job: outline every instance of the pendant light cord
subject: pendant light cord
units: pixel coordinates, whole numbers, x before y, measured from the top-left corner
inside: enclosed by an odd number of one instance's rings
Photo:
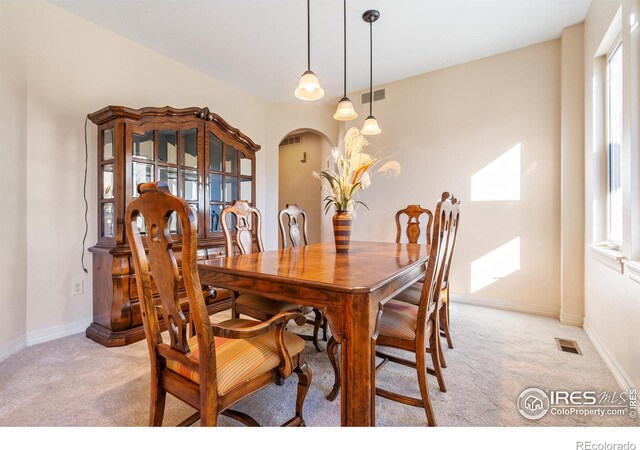
[[[374,22],[369,22],[370,24],[370,112],[369,116],[372,116],[373,92],[372,89],[372,59],[373,55],[372,48],[372,23]]]
[[[307,21],[308,41],[308,71],[310,71],[310,0],[307,0]]]
[[[346,93],[347,71],[347,17],[346,4],[346,0],[344,0],[344,5],[343,3],[344,9],[344,83],[343,85],[344,89],[343,98],[347,97]]]
[[[83,185],[83,196],[85,205],[84,218],[85,228],[83,237],[82,242],[82,249],[81,262],[82,268],[85,273],[89,273],[84,263],[85,245],[88,232],[88,206],[89,208],[87,197],[87,184],[88,162],[88,150],[87,135],[88,115],[85,119],[84,130],[85,158],[84,176]]]

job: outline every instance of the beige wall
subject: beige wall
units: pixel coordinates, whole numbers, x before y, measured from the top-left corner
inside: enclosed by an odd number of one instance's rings
[[[2,232],[14,238],[6,244],[13,258],[2,260],[0,292],[2,305],[13,320],[0,329],[0,353],[27,342],[35,343],[84,330],[92,318],[91,255],[85,257],[90,274],[83,274],[80,264],[81,241],[84,230],[82,188],[84,164],[84,119],[87,114],[107,105],[123,105],[134,107],[171,105],[177,107],[208,106],[263,147],[257,154],[257,205],[266,217],[264,232],[268,249],[277,247],[278,177],[278,144],[285,135],[294,130],[316,129],[334,143],[337,139],[337,126],[330,113],[331,105],[313,104],[269,104],[46,2],[0,2],[2,17],[2,58],[0,91],[2,95],[2,167],[10,170],[1,178],[3,206],[12,211],[22,208],[23,213],[2,222]],[[89,228],[87,248],[96,243],[96,218],[95,126],[88,124],[89,170],[88,174]],[[84,281],[84,295],[71,296],[71,286],[74,280]]]
[[[460,300],[474,301],[480,298],[487,304],[558,316],[560,304],[559,250],[560,168],[560,40],[554,40],[536,45],[385,85],[387,99],[374,103],[374,111],[383,132],[370,138],[370,143],[389,154],[394,153],[402,165],[402,175],[396,179],[374,178],[371,188],[363,193],[362,198],[370,207],[370,211],[360,209],[354,223],[353,239],[391,241],[395,238],[394,212],[412,202],[432,209],[441,192],[447,190],[456,194],[462,201],[462,219],[452,278],[452,289]],[[360,117],[353,124],[360,127],[368,108],[359,106]],[[351,98],[359,104],[360,94],[351,94]]]
[[[26,311],[26,220],[27,216],[26,203],[27,180],[26,173],[26,117],[27,113],[26,96],[26,68],[25,31],[23,27],[26,17],[26,8],[13,3],[0,2],[0,134],[2,141],[0,148],[0,167],[2,171],[0,178],[0,207],[3,212],[3,217],[0,221],[0,234],[3,238],[3,248],[0,260],[0,309],[4,315],[0,329],[0,360],[24,346]]]
[[[318,172],[324,167],[325,155],[329,152],[330,144],[320,135],[310,132],[292,134],[300,137],[300,143],[296,144],[283,145],[279,147],[279,210],[284,209],[287,204],[296,204],[307,213],[308,222],[307,226],[309,242],[313,243],[322,242],[322,218],[323,212],[321,200],[323,196],[320,187],[320,181],[312,176],[313,171]],[[306,153],[305,162],[301,162]],[[291,245],[289,241],[286,245]],[[287,223],[285,218],[285,227]]]
[[[561,304],[560,319],[562,323],[578,326],[582,326],[584,313],[584,226],[584,103],[584,85],[583,81],[584,65],[584,27],[582,23],[564,29],[561,38],[561,193],[560,217],[561,246],[560,250]]]
[[[266,226],[264,231],[265,245],[266,250],[277,248],[279,239],[277,230],[279,199],[278,195],[280,174],[279,169],[279,145],[283,138],[293,132],[312,131],[321,135],[332,148],[338,142],[339,124],[332,117],[335,110],[335,105],[312,102],[298,102],[296,103],[267,103],[266,124],[266,136],[264,148],[265,154],[265,170],[268,175],[266,184],[264,217]],[[323,240],[327,238],[327,227],[323,218],[322,234],[324,235]]]
[[[585,252],[585,328],[620,384],[629,388],[640,385],[640,329],[637,322],[640,315],[640,284],[621,272],[622,267],[619,263],[616,270],[609,266],[616,261],[610,261],[588,245],[603,238],[602,228],[605,205],[600,192],[606,174],[603,163],[603,124],[599,109],[599,101],[592,93],[598,91],[603,80],[599,75],[595,58],[599,56],[606,45],[608,31],[618,11],[622,8],[619,23],[622,31],[624,92],[623,97],[628,101],[624,111],[625,132],[623,138],[626,157],[623,179],[625,204],[640,200],[637,187],[638,177],[638,109],[640,105],[638,101],[638,70],[640,38],[637,26],[632,33],[630,26],[630,15],[634,12],[637,19],[639,11],[638,2],[620,1],[593,1],[584,25],[585,42],[584,47],[585,69],[584,73],[585,133],[585,236],[587,246]],[[633,242],[628,237],[634,227],[637,238],[638,222],[634,224],[632,214],[626,213],[625,218],[625,244],[621,256],[637,258],[637,249],[632,248]],[[631,153],[637,155],[634,162],[630,157]],[[630,175],[635,170],[635,176]]]
[[[579,64],[570,52],[578,51],[580,27],[571,27],[563,32],[563,42],[556,40],[386,85],[387,99],[374,105],[384,134],[369,139],[373,145],[397,156],[404,168],[400,179],[374,178],[372,188],[361,195],[372,211],[360,210],[354,223],[354,239],[393,241],[393,213],[410,202],[432,208],[442,190],[455,192],[463,200],[463,220],[452,282],[457,299],[557,316],[563,306],[569,319],[580,316],[580,291],[569,288],[581,278],[574,268],[580,264],[573,233],[581,209],[562,208],[581,196],[575,187],[581,167],[571,165],[581,144],[574,113],[581,108],[572,76]],[[1,222],[3,235],[13,237],[4,244],[12,258],[0,262],[0,303],[12,321],[0,328],[0,350],[20,342],[27,333],[30,343],[84,329],[91,319],[91,276],[82,273],[79,262],[83,224],[82,175],[84,160],[83,127],[85,115],[111,103],[132,106],[208,106],[263,146],[257,161],[257,204],[265,216],[265,239],[268,250],[277,247],[277,214],[279,207],[279,141],[292,131],[316,130],[335,146],[345,126],[361,126],[368,109],[359,105],[359,94],[350,94],[360,113],[359,120],[342,125],[331,119],[335,105],[315,103],[266,103],[43,1],[14,5],[1,1],[0,94],[2,98],[0,159],[5,175],[0,178],[4,211],[24,210]],[[585,268],[585,326],[606,351],[628,384],[640,384],[640,356],[635,343],[640,337],[634,318],[639,316],[640,285],[600,263],[587,248]],[[593,174],[594,131],[591,89],[594,53],[621,2],[593,2],[584,29],[585,187],[585,241],[592,242],[594,185],[600,182]],[[96,243],[95,128],[90,124],[88,197],[90,202],[88,247]],[[84,295],[71,296],[71,281],[84,280]],[[322,239],[330,241],[330,222],[324,217]],[[626,26],[625,39],[637,46],[637,36]],[[636,2],[625,1],[626,13],[637,8]],[[628,123],[633,137],[633,112],[628,110]],[[626,69],[637,62],[629,55],[626,60]],[[626,86],[634,96],[638,89]]]
[[[91,256],[87,258],[89,275],[83,274],[80,263],[84,207],[82,196],[84,161],[83,127],[86,114],[108,105],[123,105],[135,107],[172,105],[176,107],[207,106],[248,135],[259,144],[265,144],[265,103],[186,66],[47,3],[29,3],[28,37],[27,112],[27,151],[26,162],[28,177],[26,200],[27,212],[27,330],[29,341],[34,342],[54,335],[83,330],[92,318]],[[88,246],[96,243],[96,215],[95,126],[89,125],[89,163],[88,196],[90,204]],[[257,205],[263,209],[265,203],[265,150],[257,154]],[[84,295],[71,296],[72,280],[84,280]]]

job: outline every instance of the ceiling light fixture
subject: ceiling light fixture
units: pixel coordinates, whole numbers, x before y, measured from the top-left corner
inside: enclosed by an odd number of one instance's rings
[[[333,117],[335,120],[345,121],[352,120],[358,117],[358,115],[354,108],[352,103],[346,94],[347,90],[346,86],[347,76],[347,49],[346,45],[347,39],[347,17],[346,0],[343,0],[344,16],[344,75],[343,94],[343,98],[339,101],[336,112]]]
[[[307,69],[300,78],[299,86],[295,91],[295,96],[302,100],[309,101],[318,100],[324,96],[324,91],[320,86],[318,78],[310,69],[310,6],[309,4],[310,0],[307,0],[307,26],[308,62]]]
[[[373,135],[380,134],[381,130],[378,125],[376,118],[372,114],[373,97],[372,82],[372,57],[373,53],[372,48],[372,26],[373,22],[377,21],[380,15],[379,11],[375,10],[368,10],[362,16],[364,21],[370,24],[370,94],[369,98],[370,102],[370,109],[369,114],[364,123],[361,133],[365,135]]]

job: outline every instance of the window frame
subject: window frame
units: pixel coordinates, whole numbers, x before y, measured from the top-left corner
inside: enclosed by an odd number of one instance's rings
[[[604,104],[605,138],[606,179],[605,194],[605,238],[608,247],[620,251],[623,249],[624,236],[624,198],[620,198],[620,215],[619,219],[621,227],[621,234],[620,239],[612,239],[611,234],[611,228],[612,220],[610,194],[611,192],[611,172],[612,168],[611,159],[611,106],[610,83],[610,60],[620,51],[619,55],[621,59],[620,82],[620,86],[623,86],[624,80],[624,50],[622,40],[622,33],[619,33],[613,41],[609,51],[604,55],[605,59],[604,72],[605,81]],[[620,142],[620,147],[618,159],[620,183],[622,183],[623,171],[622,165],[623,159],[622,155],[623,147],[623,142]],[[622,116],[620,134],[622,139],[624,135],[624,118]],[[623,91],[621,97],[622,103],[622,107],[624,110],[624,93]]]

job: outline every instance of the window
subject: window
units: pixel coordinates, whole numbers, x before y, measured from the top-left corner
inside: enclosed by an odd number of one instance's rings
[[[608,56],[606,69],[607,85],[606,99],[607,143],[607,239],[611,245],[621,246],[623,238],[623,206],[621,173],[623,128],[623,77],[622,45],[618,42]]]

